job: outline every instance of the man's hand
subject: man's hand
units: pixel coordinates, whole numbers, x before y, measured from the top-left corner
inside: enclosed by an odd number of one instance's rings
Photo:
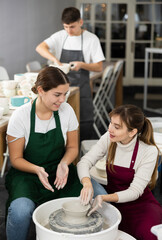
[[[81,69],[82,67],[82,62],[78,61],[73,61],[75,62],[70,62],[70,64],[71,68],[69,68],[73,71],[77,71]]]

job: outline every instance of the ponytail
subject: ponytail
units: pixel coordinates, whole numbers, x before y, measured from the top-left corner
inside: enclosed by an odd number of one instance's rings
[[[144,118],[144,122],[141,132],[139,134],[139,139],[145,143],[149,145],[156,145],[154,141],[153,132],[153,130],[151,122],[145,117]]]
[[[116,142],[111,142],[108,150],[107,160],[106,160],[108,168],[108,170],[114,172],[114,161],[115,155],[117,144]]]
[[[139,140],[140,140],[149,145],[153,145],[156,146],[157,150],[158,150],[158,154],[155,166],[151,179],[149,186],[149,187],[151,190],[155,187],[157,179],[157,177],[158,167],[160,163],[159,160],[160,153],[159,149],[156,144],[154,138],[153,132],[153,128],[151,123],[149,119],[145,117],[144,118],[144,123],[141,133],[139,135]],[[161,158],[160,156],[160,160],[161,162]]]

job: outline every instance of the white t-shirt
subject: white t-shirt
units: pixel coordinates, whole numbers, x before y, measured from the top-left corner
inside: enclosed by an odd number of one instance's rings
[[[45,40],[46,43],[49,47],[51,51],[57,59],[60,59],[62,50],[62,48],[69,50],[81,50],[81,35],[79,36],[69,36],[65,30],[62,30],[55,33]],[[96,63],[102,61],[106,60],[105,59],[98,37],[94,34],[85,30],[83,33],[83,49],[84,61],[87,63]],[[65,41],[65,45],[64,42],[64,40]]]
[[[31,103],[27,103],[25,104],[14,111],[9,121],[8,127],[7,130],[7,134],[14,137],[19,138],[25,137],[25,148],[28,142],[30,131],[30,123]],[[67,132],[77,130],[78,126],[79,125],[75,114],[73,109],[68,103],[64,102],[65,103],[62,103],[59,109],[59,114],[61,127],[64,139],[66,145],[67,133]],[[35,114],[35,132],[41,133],[45,133],[52,129],[56,128],[55,120],[53,114],[52,117],[48,120],[40,120]]]
[[[156,147],[152,145],[148,145],[141,141],[139,141],[139,146],[137,155],[135,163],[133,168],[135,172],[134,178],[129,187],[129,188],[123,191],[117,192],[119,200],[118,202],[127,202],[132,201],[138,199],[142,195],[144,190],[150,181],[153,171],[155,167],[158,151]],[[77,165],[78,173],[80,180],[84,177],[90,177],[89,171],[91,167],[95,165],[98,160],[102,158],[108,154],[108,149],[110,142],[109,132],[106,132],[100,139],[91,149],[88,153],[83,156],[80,161]],[[115,165],[127,168],[129,168],[133,152],[137,137],[134,137],[132,141],[127,144],[122,144],[118,141],[115,155],[114,164]]]

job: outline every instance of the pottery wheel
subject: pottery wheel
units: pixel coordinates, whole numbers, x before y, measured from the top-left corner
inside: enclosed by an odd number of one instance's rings
[[[50,227],[53,231],[60,232],[75,234],[80,234],[93,233],[101,231],[103,223],[103,219],[101,214],[97,212],[92,213],[89,217],[87,217],[85,222],[83,223],[75,224],[71,224],[65,221],[65,214],[62,209],[59,209],[51,214],[49,217],[49,223]]]

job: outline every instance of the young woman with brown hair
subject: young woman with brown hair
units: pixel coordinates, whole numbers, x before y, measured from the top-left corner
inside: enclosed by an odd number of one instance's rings
[[[95,199],[93,203],[93,207],[91,213],[101,207],[103,201],[110,202],[118,208],[122,215],[122,220],[119,229],[133,236],[139,240],[155,240],[156,238],[150,231],[152,226],[162,223],[162,209],[160,205],[153,196],[151,189],[155,186],[157,178],[157,172],[159,156],[159,151],[154,141],[153,134],[153,129],[151,123],[144,115],[140,108],[133,105],[124,105],[116,108],[110,114],[111,121],[108,130],[97,143],[81,160],[78,164],[78,174],[83,186],[80,197],[83,204],[86,204],[92,196],[93,188],[90,179],[89,169],[101,158],[106,155],[107,157],[107,165],[106,167],[108,183],[106,187],[107,194],[101,192]]]
[[[8,211],[6,229],[8,240],[26,240],[33,211],[37,205],[53,199],[65,197],[76,197],[80,195],[81,185],[78,178],[76,168],[72,163],[78,155],[78,121],[72,108],[69,104],[65,102],[66,96],[69,90],[69,81],[67,77],[62,71],[57,68],[51,67],[47,67],[40,72],[33,90],[38,96],[33,103],[29,102],[15,110],[10,119],[7,131],[7,135],[10,159],[12,166],[6,177],[6,185],[9,195],[7,205]]]

